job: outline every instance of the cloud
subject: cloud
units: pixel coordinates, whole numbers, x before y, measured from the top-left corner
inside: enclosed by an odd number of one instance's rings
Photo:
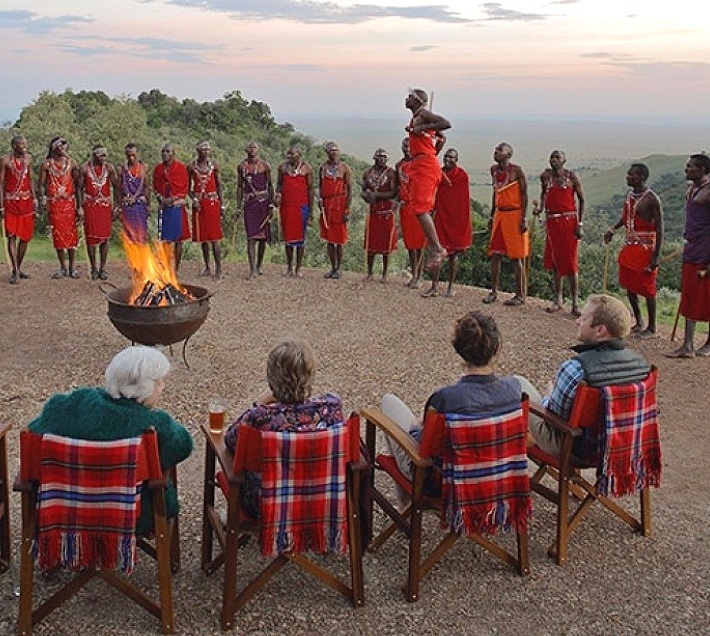
[[[205,54],[222,49],[222,47],[212,46],[196,43],[155,38],[103,38],[100,45],[64,43],[60,45],[64,51],[81,56],[106,56],[126,55],[142,59],[161,60],[175,63],[194,64],[208,64],[209,60]]]
[[[0,11],[0,29],[17,30],[21,30],[33,34],[44,34],[64,28],[73,26],[79,24],[93,23],[93,19],[77,15],[45,16],[40,16],[33,12],[21,10],[8,10],[6,11]]]
[[[417,45],[415,46],[411,46],[409,50],[416,52],[421,52],[438,49],[442,47],[435,45]]]
[[[484,3],[482,6],[484,12],[487,16],[487,20],[497,21],[497,20],[510,22],[517,21],[521,21],[525,22],[543,20],[549,17],[547,14],[527,13],[505,8],[501,3]]]
[[[233,18],[260,20],[280,19],[303,23],[318,24],[356,24],[383,18],[421,19],[444,23],[466,23],[474,21],[462,17],[460,13],[449,9],[443,5],[434,5],[399,7],[369,4],[358,4],[344,7],[332,2],[317,2],[313,0],[168,0],[174,5],[229,14]]]

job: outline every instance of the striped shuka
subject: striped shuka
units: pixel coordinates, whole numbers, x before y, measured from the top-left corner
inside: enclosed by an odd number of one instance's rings
[[[442,505],[444,509],[442,525],[457,533],[494,535],[499,529],[525,531],[532,516],[529,479],[527,469],[526,437],[527,425],[527,401],[523,406],[507,412],[481,415],[446,413],[446,441],[444,447],[442,475]]]
[[[41,449],[42,459],[41,466],[42,476],[38,497],[38,534],[35,546],[35,552],[40,568],[46,570],[59,565],[73,570],[92,569],[118,569],[125,573],[132,572],[136,557],[135,527],[139,512],[140,484],[137,484],[140,437],[106,442],[88,441],[47,434],[42,437]]]
[[[260,499],[261,551],[264,556],[272,556],[290,551],[300,552],[309,551],[319,553],[333,552],[344,553],[348,548],[348,527],[346,490],[348,451],[348,428],[343,425],[316,432],[261,432],[262,443],[261,490]]]
[[[604,422],[599,435],[599,461],[597,471],[597,490],[601,495],[617,497],[638,492],[650,486],[659,487],[661,481],[662,461],[657,407],[656,374],[652,372],[646,379],[636,383],[603,387],[604,405]]]

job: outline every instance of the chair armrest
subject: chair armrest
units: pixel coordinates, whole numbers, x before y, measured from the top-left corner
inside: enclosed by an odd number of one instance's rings
[[[13,483],[13,492],[30,492],[37,487],[37,482],[34,480],[22,480],[18,473]]]
[[[223,433],[212,433],[208,424],[201,424],[201,430],[206,440],[206,444],[210,447],[216,458],[220,469],[230,483],[243,483],[243,474],[235,474],[233,467],[234,459],[234,454],[226,446]]]
[[[529,404],[529,412],[539,417],[549,424],[560,433],[570,435],[576,437],[582,434],[582,429],[575,427],[570,427],[565,420],[555,413],[544,407],[539,403],[530,401]]]
[[[431,465],[430,461],[421,457],[419,453],[419,443],[398,426],[393,420],[377,409],[363,409],[360,414],[366,421],[367,426],[373,425],[381,430],[385,435],[391,439],[401,447],[412,462],[419,467],[425,468]]]
[[[0,423],[0,438],[1,438],[8,433],[12,426],[9,422],[7,423]]]

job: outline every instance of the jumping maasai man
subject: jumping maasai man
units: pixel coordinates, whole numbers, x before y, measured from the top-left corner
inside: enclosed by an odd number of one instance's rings
[[[79,193],[79,177],[80,173],[77,163],[67,155],[68,142],[59,135],[50,141],[47,157],[40,169],[39,186],[42,204],[46,209],[52,233],[53,244],[56,251],[60,267],[52,276],[53,280],[68,276],[75,279],[80,278],[75,266],[75,258],[78,242],[77,221],[81,220]],[[65,251],[68,262],[65,258]]]
[[[506,256],[512,261],[516,283],[516,294],[503,303],[510,306],[524,305],[525,297],[523,275],[523,259],[529,255],[529,241],[527,229],[526,214],[528,200],[526,179],[521,167],[510,162],[514,150],[510,144],[502,142],[494,150],[494,159],[496,163],[491,166],[490,170],[493,186],[490,227],[491,233],[488,254],[491,258],[492,290],[482,302],[488,304],[496,301],[502,257]]]
[[[362,177],[362,197],[369,205],[365,229],[364,246],[367,256],[367,274],[366,281],[371,281],[373,277],[373,267],[376,254],[381,254],[383,262],[382,282],[387,282],[387,275],[389,254],[397,250],[397,240],[394,210],[394,200],[397,190],[397,179],[395,171],[387,165],[388,154],[384,149],[378,148],[373,155],[374,165],[365,170]]]
[[[302,160],[301,150],[297,147],[291,147],[287,153],[287,160],[281,163],[278,168],[275,201],[280,210],[281,230],[285,246],[287,262],[287,270],[285,275],[300,277],[306,236],[306,229],[312,218],[313,188],[313,172],[310,164]],[[295,271],[293,265],[293,259],[294,247],[296,251]]]
[[[0,158],[0,219],[4,219],[4,224],[8,247],[8,252],[12,269],[9,280],[10,284],[18,284],[20,280],[30,277],[21,269],[28,243],[32,238],[34,230],[34,219],[37,212],[37,205],[32,174],[32,159],[28,152],[26,139],[22,136],[14,136],[11,142],[12,153]]]
[[[340,279],[343,259],[343,250],[348,238],[347,228],[352,194],[350,168],[341,160],[338,146],[333,142],[328,142],[325,147],[328,158],[319,168],[319,195],[318,202],[320,210],[320,237],[326,241],[331,268],[324,276],[325,278]]]
[[[429,254],[425,269],[432,271],[440,268],[446,253],[439,241],[431,214],[434,207],[436,191],[441,179],[441,169],[437,156],[446,141],[441,131],[449,129],[451,125],[448,120],[427,110],[428,97],[426,92],[420,89],[412,89],[405,100],[405,107],[411,111],[412,117],[409,124],[405,129],[409,134],[409,149],[412,159],[409,175],[411,196],[409,204],[413,213],[417,218],[427,238]]]
[[[189,189],[189,178],[186,166],[176,158],[172,144],[168,143],[163,146],[161,152],[162,162],[156,165],[153,172],[153,188],[160,206],[160,223],[159,240],[174,244],[175,272],[179,270],[182,253],[182,242],[190,238],[190,230],[185,205]]]
[[[210,276],[210,246],[211,244],[215,265],[215,279],[220,279],[222,275],[220,246],[219,242],[223,237],[221,220],[224,210],[219,164],[210,157],[210,144],[206,140],[197,145],[197,158],[188,165],[188,172],[190,179],[190,196],[193,202],[192,223],[192,241],[201,243],[204,265],[203,276]]]
[[[80,167],[80,199],[84,214],[84,227],[88,253],[91,267],[91,280],[106,280],[108,276],[106,269],[106,264],[114,214],[112,193],[117,200],[116,191],[117,175],[113,166],[106,161],[107,151],[101,144],[96,144],[92,150],[91,159]],[[99,268],[96,262],[96,245],[99,245]]]
[[[237,166],[237,215],[243,212],[245,229],[247,238],[247,252],[250,270],[249,275],[250,279],[263,273],[262,267],[266,245],[272,241],[271,224],[274,207],[274,195],[270,165],[259,157],[260,148],[257,142],[251,141],[245,148],[246,158]]]

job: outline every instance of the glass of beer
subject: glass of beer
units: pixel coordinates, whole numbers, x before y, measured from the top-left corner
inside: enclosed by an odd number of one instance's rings
[[[221,434],[224,428],[226,412],[226,405],[223,399],[219,398],[213,398],[208,403],[210,427],[210,431],[215,434]]]

